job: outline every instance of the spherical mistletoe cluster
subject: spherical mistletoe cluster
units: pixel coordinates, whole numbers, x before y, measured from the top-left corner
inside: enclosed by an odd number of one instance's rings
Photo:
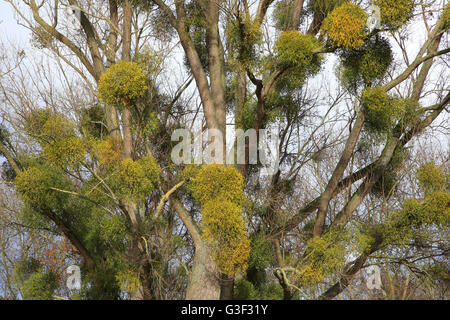
[[[416,174],[417,179],[419,183],[419,185],[425,193],[425,194],[429,194],[436,191],[442,191],[447,188],[450,181],[450,174],[447,174],[432,162],[428,162],[420,167]]]
[[[314,55],[314,51],[320,47],[319,41],[313,35],[306,35],[294,30],[282,32],[275,44],[275,51],[277,55],[277,61],[281,66],[292,67],[298,70],[306,70],[313,67],[311,64],[313,61]]]
[[[110,182],[114,191],[123,196],[132,199],[139,200],[143,199],[147,196],[154,190],[155,186],[159,180],[159,168],[156,159],[150,156],[147,156],[135,161],[131,159],[125,159],[120,162],[117,168],[115,168],[115,174],[111,176]]]
[[[388,40],[378,37],[365,41],[364,45],[356,50],[345,50],[341,56],[342,69],[341,78],[344,84],[352,89],[355,89],[363,85],[366,86],[370,86],[376,82],[382,81],[393,59],[391,48]]]
[[[87,151],[86,141],[76,135],[74,123],[62,115],[45,109],[30,112],[25,119],[25,129],[29,135],[36,139],[40,144],[44,154],[49,164],[61,167],[78,166],[82,161]]]
[[[375,87],[373,88],[368,88],[362,92],[362,104],[365,109],[366,107],[367,114],[366,121],[366,125],[369,129],[379,133],[388,133],[396,121],[404,115],[406,107],[405,100],[393,98],[386,94],[384,88],[380,87]]]
[[[48,162],[55,165],[64,167],[71,166],[75,167],[81,164],[84,159],[85,155],[87,151],[87,147],[83,139],[79,137],[74,136],[69,138],[57,140],[51,143],[44,145],[43,148],[44,153]]]
[[[29,136],[33,137],[39,142],[47,142],[51,140],[60,140],[69,138],[73,136],[75,127],[74,123],[61,114],[55,113],[48,109],[41,109],[32,111],[25,116],[25,130]]]
[[[391,29],[397,29],[403,25],[411,18],[414,7],[414,0],[375,0],[375,4],[380,8],[381,16],[381,23],[387,27]]]
[[[350,2],[346,2],[332,11],[325,19],[322,25],[322,31],[326,33],[331,41],[333,46],[345,48],[356,48],[362,46],[366,35],[365,30],[367,15],[361,7]]]
[[[28,201],[42,208],[56,208],[64,204],[69,194],[54,189],[65,190],[70,190],[71,186],[69,180],[62,175],[51,168],[42,166],[34,166],[26,169],[18,174],[15,181],[16,189],[25,201]]]
[[[99,80],[98,87],[99,94],[104,103],[119,106],[117,107],[126,108],[131,106],[138,98],[143,96],[147,88],[145,74],[136,62],[120,61],[118,63],[111,66],[106,73],[103,74]]]
[[[217,164],[211,164],[209,165],[203,165],[195,176],[191,180],[191,188],[195,199],[201,206],[202,211],[203,237],[210,244],[217,265],[222,272],[232,276],[245,271],[250,252],[250,242],[245,227],[245,222],[242,216],[244,195],[243,191],[244,183],[242,175],[235,168]]]
[[[448,192],[450,187],[450,174],[447,174],[435,164],[431,161],[421,166],[416,173],[416,177],[419,185],[424,192],[425,196],[423,200],[412,198],[405,200],[399,210],[390,215],[385,224],[383,230],[384,241],[388,244],[408,244],[413,240],[419,238],[430,238],[431,235],[430,228],[435,232],[446,232],[450,221],[450,193]]]
[[[244,199],[243,189],[244,185],[244,181],[242,176],[235,168],[218,164],[209,164],[201,167],[196,176],[191,179],[191,182],[194,199],[202,205],[219,198],[241,205]]]
[[[288,68],[288,70],[277,80],[276,85],[277,90],[290,89],[301,87],[307,77],[316,73],[320,70],[323,55],[313,52],[320,47],[320,43],[314,36],[302,34],[298,31],[293,30],[291,31],[286,31],[281,33],[275,44],[275,52],[278,66],[282,68]]]

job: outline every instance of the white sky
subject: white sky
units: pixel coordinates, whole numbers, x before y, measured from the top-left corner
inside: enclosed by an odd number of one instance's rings
[[[10,41],[19,44],[28,46],[29,39],[30,35],[28,30],[18,24],[16,21],[17,20],[15,16],[14,11],[10,4],[4,1],[0,0],[0,39],[5,42]]]

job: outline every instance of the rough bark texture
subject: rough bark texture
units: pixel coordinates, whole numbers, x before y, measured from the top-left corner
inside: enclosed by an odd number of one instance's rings
[[[200,246],[196,246],[194,259],[194,263],[189,275],[189,280],[186,295],[186,300],[219,300],[220,294],[219,273],[217,268],[206,245],[202,245]]]
[[[233,299],[234,287],[234,278],[229,277],[225,274],[222,274],[220,284],[220,300],[231,300]]]
[[[181,202],[177,199],[172,199],[171,203],[172,203],[180,218],[183,222],[192,238],[195,246],[194,262],[189,274],[188,284],[186,296],[186,300],[218,300],[220,297],[220,274],[208,248],[201,237],[200,233],[195,223],[192,219],[189,213]]]

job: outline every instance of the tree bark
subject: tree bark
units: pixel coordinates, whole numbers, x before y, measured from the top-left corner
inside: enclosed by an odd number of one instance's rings
[[[189,274],[187,291],[186,296],[186,300],[218,300],[220,296],[219,272],[208,247],[201,237],[200,233],[195,223],[191,218],[190,214],[179,200],[174,198],[171,201],[180,218],[183,222],[192,238],[195,247],[194,262]]]
[[[186,300],[219,300],[220,295],[219,273],[215,263],[206,244],[204,244],[195,247],[194,263],[189,275],[188,285],[186,295]]]
[[[222,274],[221,276],[220,287],[220,300],[231,300],[233,299],[234,289],[234,278],[230,277],[229,278],[226,274]]]

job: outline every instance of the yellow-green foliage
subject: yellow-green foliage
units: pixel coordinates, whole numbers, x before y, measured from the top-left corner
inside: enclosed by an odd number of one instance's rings
[[[65,139],[60,139],[50,143],[43,146],[43,150],[45,155],[48,162],[52,164],[64,167],[69,166],[76,166],[80,164],[84,159],[85,155],[87,151],[87,147],[85,143],[82,138],[76,136]]]
[[[111,66],[106,73],[103,74],[100,79],[98,85],[98,89],[100,97],[106,104],[109,104],[124,108],[129,107],[140,97],[144,94],[147,88],[145,74],[136,62],[120,61],[118,63]]]
[[[313,52],[321,46],[319,42],[313,35],[306,35],[296,31],[286,31],[281,33],[275,44],[275,49],[277,66],[283,68],[288,68],[287,72],[285,72],[276,80],[275,87],[278,92],[292,91],[301,87],[307,77],[317,73],[320,69],[323,56],[318,53]]]
[[[341,79],[345,85],[353,89],[363,85],[368,86],[372,86],[374,83],[383,79],[393,59],[391,48],[388,40],[378,37],[377,38],[366,41],[362,47],[356,50],[345,51],[341,56],[342,70]]]
[[[426,196],[422,202],[416,199],[408,199],[404,201],[400,210],[392,214],[388,220],[386,225],[385,234],[386,242],[390,242],[394,240],[408,240],[413,238],[414,234],[419,232],[421,227],[436,226],[442,228],[446,228],[450,222],[450,206],[448,205],[450,201],[450,193],[442,191],[437,191]]]
[[[192,188],[194,197],[202,206],[211,201],[221,199],[229,201],[238,205],[242,205],[244,198],[243,190],[244,186],[244,181],[242,176],[235,168],[228,166],[217,164],[209,164],[201,167],[196,176],[191,179]]]
[[[375,4],[380,8],[381,14],[381,23],[391,29],[396,29],[400,27],[404,24],[411,18],[414,7],[414,0],[375,0]]]
[[[150,194],[154,189],[159,179],[159,170],[157,162],[155,158],[148,156],[146,156],[134,162],[132,159],[125,159],[120,162],[117,168],[117,170],[111,182],[113,185],[116,192],[123,196],[133,199],[139,200],[144,198]]]
[[[120,161],[121,157],[120,149],[116,148],[115,144],[111,137],[109,137],[104,140],[101,140],[94,144],[93,152],[100,165],[109,168],[116,165]]]
[[[56,275],[52,272],[47,272],[43,270],[40,270],[30,275],[28,279],[23,283],[22,292],[24,300],[53,300],[53,294],[57,287]]]
[[[450,175],[446,174],[437,166],[432,162],[428,162],[420,167],[416,174],[416,176],[420,186],[425,193],[425,194],[429,194],[436,191],[440,191],[445,190],[447,184],[450,177]]]
[[[124,270],[126,271],[121,271],[116,275],[116,279],[120,287],[120,289],[125,291],[129,293],[132,293],[137,291],[139,287],[139,278],[138,273],[132,270]]]
[[[403,116],[405,111],[405,102],[401,99],[396,99],[388,96],[382,87],[377,87],[373,88],[367,88],[362,94],[362,106],[367,109],[366,125],[372,130],[376,132],[384,133],[389,131],[396,120]]]
[[[63,192],[51,189],[51,188],[55,188],[63,190],[67,190],[70,189],[70,183],[63,175],[51,168],[42,166],[38,167],[30,167],[18,174],[15,181],[16,189],[25,201],[28,201],[43,208],[55,208],[64,204],[69,194]]]
[[[313,237],[308,243],[306,250],[306,255],[302,265],[299,269],[299,273],[297,274],[298,280],[303,286],[311,286],[316,284],[343,266],[345,262],[345,248],[341,242],[337,241],[331,233],[328,233],[321,237]]]
[[[313,52],[320,47],[319,41],[313,35],[306,35],[294,30],[290,31],[286,31],[281,33],[275,44],[275,51],[277,56],[277,60],[280,65],[284,67],[292,67],[305,73],[309,70],[313,71],[313,70],[317,71],[317,61],[315,65],[311,63],[314,61],[314,56]]]
[[[211,245],[216,263],[222,272],[232,276],[245,271],[247,267],[247,263],[250,251],[250,247],[245,228],[245,223],[242,215],[242,207],[232,202],[221,199],[217,199],[209,202],[202,206],[203,238]]]
[[[443,26],[444,30],[448,30],[450,27],[450,2],[449,2],[444,9],[443,14],[442,12],[443,18]]]
[[[227,40],[231,49],[230,53],[231,57],[230,63],[234,63],[233,59],[236,59],[245,66],[251,66],[256,60],[257,55],[256,46],[260,41],[262,36],[262,32],[259,23],[252,20],[251,16],[245,14],[241,14],[238,19],[233,19],[233,21],[227,25],[226,32]]]
[[[48,163],[57,166],[65,167],[70,166],[77,166],[83,161],[84,157],[88,150],[88,141],[80,137],[76,136],[75,128],[75,124],[61,114],[54,113],[47,109],[41,109],[30,113],[25,118],[25,129],[28,135],[34,138],[39,142]]]
[[[214,241],[229,243],[240,234],[242,227],[245,223],[242,216],[241,217],[242,210],[241,206],[230,201],[225,200],[222,198],[215,198],[217,199],[205,203],[202,207],[203,224],[208,227],[204,229],[203,236],[209,240]]]
[[[69,166],[76,166],[82,161],[88,149],[86,142],[81,138],[76,136],[75,129],[75,124],[62,115],[51,111],[47,109],[43,109],[31,112],[25,117],[25,129],[28,135],[34,138],[40,143],[47,161],[51,164],[64,167]]]
[[[25,120],[25,129],[28,135],[37,139],[37,141],[41,143],[43,142],[47,143],[57,139],[66,139],[74,136],[74,130],[75,126],[73,122],[72,122],[62,115],[58,113],[54,113],[48,109],[38,109],[40,110],[33,111],[26,115]]]
[[[142,134],[146,137],[151,137],[156,134],[161,127],[161,124],[155,112],[151,112],[148,117],[146,121],[146,123],[143,129],[142,130]]]
[[[363,46],[365,35],[365,28],[367,17],[367,15],[362,8],[357,5],[350,2],[346,2],[331,12],[325,19],[322,25],[322,29],[328,36],[334,47],[355,48]]]
[[[242,205],[244,198],[243,189],[244,185],[243,177],[235,168],[217,164],[210,164],[202,166],[191,180],[191,187],[194,198],[200,203],[202,211],[203,238],[210,244],[216,262],[220,270],[228,275],[233,276],[246,270],[250,251],[250,243],[247,233],[245,229],[246,225],[242,215],[243,210]]]
[[[261,237],[254,237],[251,241],[251,250],[249,260],[249,266],[253,267],[257,270],[263,270],[269,265],[273,258],[272,254],[272,250],[269,244],[269,241]]]

